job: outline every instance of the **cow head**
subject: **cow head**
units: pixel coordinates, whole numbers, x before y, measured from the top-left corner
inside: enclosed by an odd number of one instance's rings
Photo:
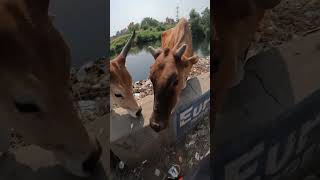
[[[70,93],[69,75],[70,67],[70,60],[69,49],[62,37],[53,26],[48,15],[49,0],[0,0],[0,7],[0,81],[2,84],[0,91],[0,126],[4,128],[13,128],[18,132],[22,134],[26,142],[37,145],[45,149],[52,151],[57,159],[64,167],[72,173],[79,176],[88,176],[93,172],[94,168],[98,161],[101,153],[101,148],[96,140],[91,140],[78,115],[74,108]]]
[[[135,35],[135,31],[134,31],[131,37],[126,44],[119,55],[110,62],[110,69],[111,81],[110,85],[111,89],[111,100],[112,104],[115,104],[127,110],[131,116],[136,118],[137,117],[141,116],[141,113],[142,109],[138,104],[135,99],[133,95],[133,93],[132,78],[127,69],[125,65],[126,63],[126,58],[129,51],[133,42]]]
[[[245,0],[241,1],[235,0],[215,0],[213,6],[214,8],[212,21],[213,39],[213,57],[214,61],[219,61],[219,63],[213,63],[219,66],[213,68],[218,71],[215,74],[215,79],[213,84],[216,104],[221,104],[221,99],[225,94],[227,89],[239,84],[244,75],[244,66],[248,49],[254,37],[254,35],[258,28],[260,22],[266,10],[272,8],[280,2],[280,0]],[[219,112],[220,106],[218,105],[215,109]]]
[[[161,49],[156,49],[149,47],[150,50],[156,62],[151,66],[150,75],[150,79],[153,84],[154,96],[154,103],[152,115],[150,121],[150,127],[158,132],[164,129],[168,126],[169,122],[170,116],[176,105],[182,90],[186,85],[187,77],[191,70],[192,65],[196,63],[199,57],[194,56],[187,58],[183,55],[188,45],[184,44],[178,49],[171,49],[167,48]]]

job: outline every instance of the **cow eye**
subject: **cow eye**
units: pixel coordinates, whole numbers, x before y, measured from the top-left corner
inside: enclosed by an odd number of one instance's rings
[[[119,97],[124,97],[120,94],[116,93],[115,95],[114,93],[115,97],[121,98]]]
[[[33,103],[23,103],[15,101],[14,104],[15,102],[15,106],[19,112],[24,113],[33,113],[40,112],[40,110],[39,106]]]
[[[173,84],[175,86],[177,86],[179,81],[177,80],[175,80]]]

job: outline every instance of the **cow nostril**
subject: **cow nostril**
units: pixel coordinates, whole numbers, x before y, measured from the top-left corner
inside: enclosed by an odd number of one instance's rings
[[[136,113],[137,118],[138,117],[142,115],[142,109],[141,106],[137,112]]]
[[[91,153],[85,161],[83,162],[82,167],[84,172],[88,172],[88,173],[92,174],[97,166],[98,162],[100,158],[101,152],[102,154],[102,150],[101,146],[97,140],[97,145],[98,149]]]
[[[152,121],[150,125],[151,127],[154,131],[159,132],[161,129],[160,124],[153,122]]]

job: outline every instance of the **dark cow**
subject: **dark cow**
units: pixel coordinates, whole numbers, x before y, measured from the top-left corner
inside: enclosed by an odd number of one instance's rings
[[[255,33],[265,13],[265,11],[274,7],[279,4],[280,0],[213,0],[213,17],[211,20],[211,24],[213,32],[212,40],[213,42],[213,56],[214,66],[213,68],[215,71],[213,75],[214,79],[213,84],[213,96],[214,112],[220,112],[222,104],[223,98],[227,93],[228,89],[235,86],[240,83],[244,75],[244,70],[243,68],[246,62],[246,56],[251,42],[252,42]]]

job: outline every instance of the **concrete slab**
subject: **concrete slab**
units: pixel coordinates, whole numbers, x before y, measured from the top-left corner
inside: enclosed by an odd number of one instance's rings
[[[244,133],[260,131],[271,126],[279,115],[287,109],[293,106],[302,100],[316,90],[320,88],[320,73],[319,69],[320,65],[320,33],[316,33],[309,36],[293,41],[278,48],[268,50],[250,58],[245,68],[246,72],[244,79],[239,86],[235,87],[231,90],[230,95],[224,103],[223,111],[216,121],[214,133],[214,141],[216,145],[226,142],[240,136]],[[224,133],[226,132],[234,132],[232,133]]]
[[[76,177],[66,172],[58,163],[55,159],[52,153],[41,148],[36,146],[32,145],[17,149],[12,152],[8,155],[0,157],[0,180],[41,180],[45,179],[50,180],[79,180],[84,178]],[[107,128],[107,123],[110,115],[107,115],[102,118],[91,123],[86,125],[88,132],[96,136],[102,146],[103,150],[101,159],[97,169],[93,176],[90,177],[90,179],[95,180],[106,180],[110,172],[109,163],[109,154],[110,150],[109,141],[109,128]]]
[[[280,47],[279,49],[286,63],[289,74],[289,77],[292,85],[295,98],[295,102],[299,102],[308,95],[309,95],[317,89],[319,88],[320,84],[320,75],[319,71],[320,63],[320,32],[312,34],[305,37],[297,39],[291,42]]]
[[[296,143],[303,131],[301,129],[306,127],[306,124],[315,124],[319,122],[319,116],[316,118],[319,113],[319,100],[320,80],[320,33],[315,33],[303,38],[297,39],[278,48],[271,49],[261,53],[251,58],[245,68],[246,72],[244,79],[238,86],[233,88],[223,105],[223,111],[217,118],[215,122],[215,128],[213,132],[213,142],[212,146],[218,150],[213,154],[215,162],[220,162],[224,161],[224,164],[215,164],[217,174],[224,172],[228,169],[237,173],[236,167],[230,169],[230,165],[244,165],[251,167],[244,162],[255,153],[258,153],[256,158],[249,161],[254,162],[259,162],[257,165],[257,172],[251,169],[249,173],[254,173],[262,179],[268,175],[268,169],[262,168],[274,168],[270,163],[278,167],[277,175],[285,174],[293,168],[306,168],[296,162],[303,156],[303,162],[311,147],[310,143],[318,143],[312,139],[310,134],[306,135],[309,144],[305,144],[306,153],[301,153],[297,152]],[[277,149],[277,162],[274,162],[269,159],[270,152]],[[285,159],[286,164],[277,164],[280,159]],[[244,167],[243,172],[249,172]],[[220,178],[223,179],[228,179],[228,177]],[[292,142],[290,147],[288,142]],[[315,92],[312,97],[309,96]],[[273,148],[276,144],[277,148]],[[282,169],[280,173],[280,165]]]
[[[175,139],[174,127],[171,126],[170,128],[159,133],[157,133],[149,127],[149,120],[152,112],[153,104],[153,95],[146,97],[139,101],[139,103],[142,107],[143,111],[142,112],[143,116],[139,119],[135,119],[129,116],[125,110],[121,109],[116,109],[111,113],[110,126],[110,136],[111,148],[114,153],[129,166],[133,166],[137,163],[149,158],[150,158],[158,152],[164,144],[172,143]],[[180,100],[178,104],[178,108],[188,105],[205,93],[209,90],[210,86],[210,78],[209,73],[197,77],[189,80],[187,86],[183,91],[181,95]]]
[[[79,180],[84,178],[76,177],[68,173],[60,166],[58,164],[55,160],[51,152],[46,151],[38,147],[34,146],[30,146],[23,148],[21,148],[9,155],[0,157],[0,179],[3,180],[41,180],[45,179],[50,180]],[[96,173],[89,179],[99,180],[103,180],[107,179],[106,174],[101,164],[96,171]]]

